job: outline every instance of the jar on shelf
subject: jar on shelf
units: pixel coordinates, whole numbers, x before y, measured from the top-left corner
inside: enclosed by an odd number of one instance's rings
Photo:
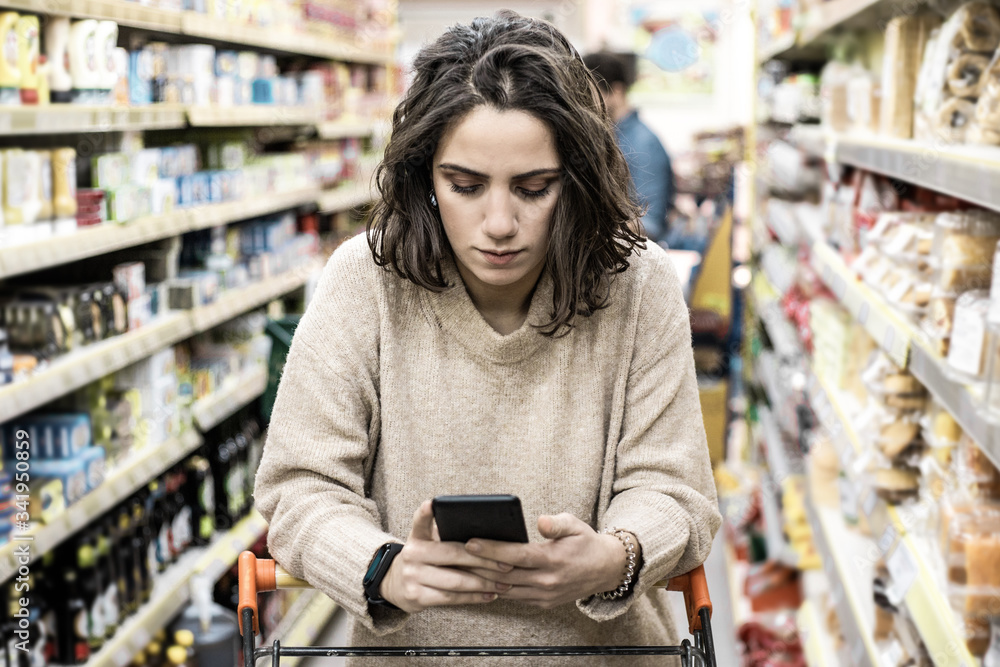
[[[942,290],[950,292],[962,292],[974,289],[986,289],[990,285],[995,247],[1000,239],[1000,215],[990,211],[974,210],[940,213],[935,220],[932,260],[936,270],[936,283]]]

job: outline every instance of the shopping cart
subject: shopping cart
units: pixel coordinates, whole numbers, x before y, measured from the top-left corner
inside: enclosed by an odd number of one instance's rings
[[[239,618],[243,644],[244,667],[254,667],[259,659],[270,656],[272,667],[279,667],[281,657],[421,657],[490,656],[510,657],[561,656],[628,656],[647,655],[680,656],[683,667],[717,667],[711,624],[712,607],[703,565],[684,575],[660,582],[656,586],[683,593],[690,631],[694,640],[684,639],[679,646],[534,646],[518,647],[508,646],[486,647],[282,647],[278,639],[270,646],[255,647],[255,638],[259,632],[257,595],[262,592],[292,588],[311,588],[308,583],[291,576],[272,560],[258,559],[252,552],[246,551],[239,556]]]

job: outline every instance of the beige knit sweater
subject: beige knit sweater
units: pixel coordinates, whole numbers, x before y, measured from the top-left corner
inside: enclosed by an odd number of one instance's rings
[[[545,272],[534,293],[525,325],[505,337],[495,332],[477,312],[453,263],[445,267],[451,289],[434,294],[376,266],[363,235],[344,244],[329,261],[314,297],[297,330],[282,378],[255,489],[256,505],[270,523],[268,542],[273,557],[293,574],[307,579],[353,615],[353,645],[495,645],[654,644],[677,643],[664,591],[649,588],[657,580],[692,569],[706,559],[720,521],[696,386],[688,317],[676,274],[665,252],[654,244],[630,258],[631,267],[613,281],[610,306],[580,321],[570,335],[555,339],[542,336],[529,323],[544,323],[551,307],[552,281]],[[633,594],[620,601],[585,600],[547,611],[503,599],[485,605],[435,608],[412,615],[367,605],[361,583],[374,552],[385,542],[406,540],[417,505],[439,494],[510,493],[521,498],[530,538],[540,540],[535,523],[538,515],[569,512],[599,529],[614,526],[634,532],[641,544],[644,563]],[[514,659],[439,658],[427,664],[514,665]],[[523,664],[606,664],[601,659],[534,659]],[[607,665],[672,664],[668,659],[607,659]],[[388,658],[364,664],[402,664]]]

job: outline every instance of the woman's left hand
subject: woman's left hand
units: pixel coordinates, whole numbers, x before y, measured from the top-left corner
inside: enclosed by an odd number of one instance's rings
[[[466,543],[466,549],[474,555],[513,565],[515,569],[506,573],[474,569],[475,574],[512,587],[508,590],[500,593],[499,598],[516,600],[547,609],[588,597],[596,593],[614,590],[622,583],[627,560],[624,545],[615,535],[599,534],[586,523],[567,513],[552,516],[544,515],[537,520],[538,529],[546,542],[525,544],[474,539]],[[638,540],[633,537],[637,560],[640,556]]]

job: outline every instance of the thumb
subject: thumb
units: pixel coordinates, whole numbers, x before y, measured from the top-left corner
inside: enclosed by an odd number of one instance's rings
[[[587,525],[572,515],[567,513],[562,513],[557,515],[543,515],[539,517],[537,524],[539,532],[545,539],[557,539],[581,533],[581,526]]]
[[[416,540],[433,541],[434,524],[431,500],[425,500],[414,513],[410,536],[410,540]]]

